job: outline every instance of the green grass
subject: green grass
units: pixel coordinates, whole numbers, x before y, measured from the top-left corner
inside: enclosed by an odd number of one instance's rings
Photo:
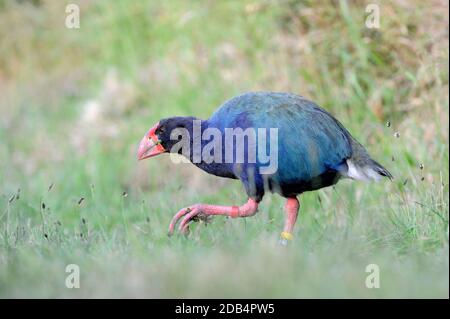
[[[0,243],[0,297],[311,297],[334,298],[449,297],[448,218],[449,214],[448,57],[448,4],[437,2],[430,6],[414,0],[415,11],[404,7],[403,1],[381,2],[381,29],[369,30],[364,27],[365,2],[280,1],[277,5],[267,1],[185,2],[81,1],[81,30],[69,30],[64,27],[64,2],[0,0]],[[178,209],[197,202],[237,205],[247,200],[239,182],[212,177],[190,165],[174,165],[166,155],[138,163],[135,156],[138,140],[159,118],[177,115],[192,115],[205,118],[226,99],[249,90],[291,91],[308,97],[335,114],[372,155],[393,173],[395,180],[369,184],[346,180],[333,187],[302,195],[300,215],[290,247],[276,245],[284,221],[282,197],[266,195],[256,216],[241,221],[217,217],[209,224],[193,224],[190,236],[167,237],[167,225]],[[65,288],[67,264],[80,265],[81,289]],[[366,289],[366,265],[377,264],[380,268],[380,289]]]

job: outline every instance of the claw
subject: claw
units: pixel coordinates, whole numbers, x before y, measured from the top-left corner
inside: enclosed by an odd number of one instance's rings
[[[189,212],[190,212],[190,208],[183,208],[176,214],[175,214],[170,223],[168,232],[169,236],[173,234],[174,232],[175,227],[180,218],[182,217]]]
[[[196,216],[201,213],[201,210],[199,208],[195,207],[190,213],[186,214],[186,215],[181,222],[179,227],[179,231],[183,233],[186,233],[187,228],[188,230],[188,225],[191,220]]]
[[[168,235],[170,236],[174,233],[175,227],[178,222],[182,217],[186,215],[186,217],[182,220],[184,221],[185,220],[187,216],[194,216],[197,214],[191,214],[195,211],[196,212],[199,208],[199,204],[195,204],[195,205],[181,209],[177,214],[175,214],[171,221],[169,228]],[[186,231],[186,227],[184,227],[187,221],[183,224],[183,228],[180,224],[180,226],[179,230],[185,233]],[[190,219],[193,217],[189,218]]]

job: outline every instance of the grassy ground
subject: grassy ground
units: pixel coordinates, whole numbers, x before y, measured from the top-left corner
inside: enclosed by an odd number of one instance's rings
[[[381,25],[378,30],[364,27],[366,1],[217,1],[71,1],[81,7],[81,29],[65,29],[65,3],[57,1],[0,1],[0,297],[381,297],[449,297],[449,254],[448,237],[449,195],[448,1],[380,1]],[[216,178],[187,165],[173,165],[167,155],[137,164],[136,145],[146,130],[160,118],[175,115],[194,115],[205,119],[222,101],[249,90],[291,91],[309,97],[336,115],[376,158],[392,172],[396,180],[372,184],[342,180],[336,187],[301,195],[302,206],[292,245],[286,248],[275,245],[284,220],[282,197],[266,195],[257,216],[244,220],[215,219],[211,224],[193,225],[190,237],[166,237],[168,222],[178,209],[196,202],[239,204],[246,200],[240,183]],[[67,264],[78,264],[81,276],[81,289],[68,289],[65,285]],[[371,263],[380,267],[380,289],[366,289],[366,268]]]

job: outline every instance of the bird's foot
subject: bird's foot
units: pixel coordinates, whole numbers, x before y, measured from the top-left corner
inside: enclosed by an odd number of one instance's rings
[[[179,228],[179,232],[186,234],[189,232],[189,223],[192,221],[199,221],[199,220],[208,222],[210,217],[217,215],[228,216],[233,218],[240,217],[246,217],[254,215],[257,211],[258,203],[256,200],[250,198],[247,203],[241,206],[225,206],[201,204],[195,204],[182,209],[176,214],[174,216],[169,226],[169,230],[168,234],[172,235],[175,229],[177,222],[182,218]]]
[[[195,204],[188,207],[182,209],[176,214],[174,216],[169,226],[169,230],[168,234],[171,235],[174,233],[175,227],[178,221],[184,216],[184,217],[179,227],[179,231],[184,234],[189,234],[189,222],[196,222],[200,221],[209,222],[209,216],[202,211],[202,204]]]

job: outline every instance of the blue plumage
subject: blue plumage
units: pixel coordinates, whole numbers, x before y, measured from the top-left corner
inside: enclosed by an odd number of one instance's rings
[[[379,164],[371,159],[364,147],[354,139],[338,120],[314,103],[300,96],[287,93],[263,92],[250,92],[233,98],[221,105],[209,119],[200,121],[202,133],[208,128],[219,129],[222,137],[222,159],[225,159],[226,140],[226,129],[240,128],[244,130],[262,128],[267,130],[267,141],[265,154],[269,154],[271,149],[269,128],[278,128],[278,169],[270,174],[262,174],[260,168],[267,166],[257,157],[256,163],[248,159],[248,139],[245,142],[243,162],[238,162],[235,156],[231,162],[194,162],[192,151],[189,157],[196,166],[213,175],[241,180],[249,196],[259,201],[266,191],[276,192],[286,197],[294,197],[298,194],[335,184],[342,176],[357,179],[377,179],[381,176],[391,177],[390,173]],[[185,127],[193,136],[193,122],[198,119],[191,117],[177,117],[160,120],[160,126],[167,127],[169,132],[174,128]],[[162,136],[161,140],[166,149],[170,149],[169,136]],[[211,141],[203,140],[201,144],[202,149]],[[256,138],[257,154],[261,146]],[[230,145],[232,149],[236,149],[236,140]]]
[[[353,155],[348,132],[329,114],[315,104],[297,95],[282,93],[257,92],[243,94],[224,103],[207,121],[207,126],[219,128],[223,132],[226,127],[257,128],[278,128],[278,170],[275,174],[268,176],[266,188],[286,196],[292,195],[330,185],[335,182],[338,172],[337,168]],[[241,166],[235,165],[231,168],[236,176],[241,179],[251,196],[260,197],[264,194],[264,177],[259,174],[260,163],[253,164],[245,163]]]

